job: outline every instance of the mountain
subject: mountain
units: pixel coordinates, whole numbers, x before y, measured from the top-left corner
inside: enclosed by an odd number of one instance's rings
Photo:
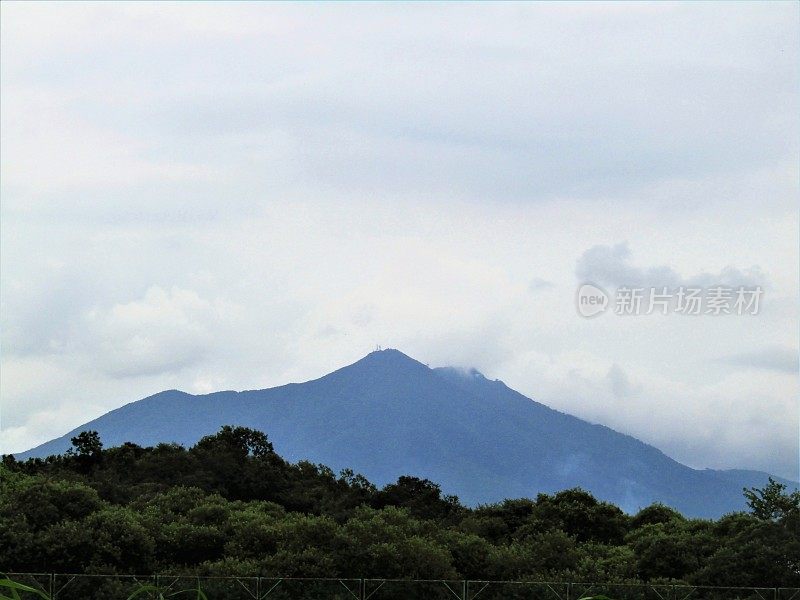
[[[472,505],[579,486],[631,512],[658,500],[690,516],[711,517],[746,508],[741,488],[765,485],[767,473],[738,470],[696,470],[675,461],[657,449],[634,438],[556,411],[476,372],[447,368],[430,368],[394,349],[372,352],[359,361],[316,380],[261,390],[194,395],[175,390],[162,392],[116,409],[58,438],[16,456],[23,459],[61,453],[70,447],[70,438],[85,430],[96,430],[107,447],[130,441],[143,445],[171,442],[190,445],[226,424],[253,427],[267,433],[277,452],[290,461],[305,459],[326,464],[335,470],[350,467],[381,486],[406,473],[430,479]]]

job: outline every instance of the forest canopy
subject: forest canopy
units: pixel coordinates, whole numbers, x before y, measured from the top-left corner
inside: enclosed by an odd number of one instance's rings
[[[337,474],[325,466],[307,462],[289,463],[276,453],[266,434],[247,428],[227,426],[188,449],[171,443],[146,448],[130,443],[105,450],[96,432],[84,432],[72,439],[73,448],[63,455],[23,461],[4,455],[0,469],[0,570],[7,572],[53,572],[115,574],[183,573],[187,574],[286,577],[335,577],[680,583],[695,585],[800,587],[800,495],[771,480],[763,489],[743,490],[751,511],[725,515],[717,520],[688,519],[666,505],[652,504],[632,516],[578,488],[471,508],[443,492],[435,482],[409,475],[381,488],[349,469]]]

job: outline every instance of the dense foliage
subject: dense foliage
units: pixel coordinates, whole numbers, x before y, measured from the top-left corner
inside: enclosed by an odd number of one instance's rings
[[[800,495],[772,482],[762,490],[745,490],[752,512],[727,515],[716,521],[687,519],[664,505],[654,504],[631,516],[579,489],[471,508],[461,505],[456,497],[443,495],[435,482],[408,476],[380,489],[351,470],[336,474],[326,467],[304,462],[290,464],[277,455],[265,434],[245,428],[224,427],[216,435],[205,437],[190,449],[168,444],[145,448],[132,444],[104,450],[96,433],[86,432],[73,439],[73,449],[61,456],[19,462],[6,455],[0,468],[0,570],[8,572],[187,573],[207,575],[561,580],[611,582],[683,582],[695,585],[800,586]]]

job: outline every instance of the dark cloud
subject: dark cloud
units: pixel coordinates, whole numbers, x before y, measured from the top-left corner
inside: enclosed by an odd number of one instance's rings
[[[716,285],[733,286],[765,286],[768,278],[757,265],[745,269],[729,266],[717,273],[702,272],[691,276],[682,276],[669,265],[659,265],[642,267],[632,264],[632,253],[625,241],[612,246],[598,245],[591,247],[582,254],[577,263],[575,273],[580,282],[587,282],[614,287],[666,287],[672,289],[682,286],[697,287],[708,287]]]

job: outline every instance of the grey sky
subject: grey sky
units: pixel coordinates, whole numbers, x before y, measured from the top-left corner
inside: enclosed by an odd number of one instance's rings
[[[376,345],[393,346],[429,364],[471,366],[557,408],[637,436],[692,466],[758,468],[798,478],[798,113],[798,7],[794,3],[511,4],[2,3],[2,241],[1,451],[22,451],[124,403],[169,387],[195,392],[264,387],[318,376],[362,356]],[[757,283],[765,287],[762,313],[754,317],[577,317],[574,290],[584,280],[606,284]]]

